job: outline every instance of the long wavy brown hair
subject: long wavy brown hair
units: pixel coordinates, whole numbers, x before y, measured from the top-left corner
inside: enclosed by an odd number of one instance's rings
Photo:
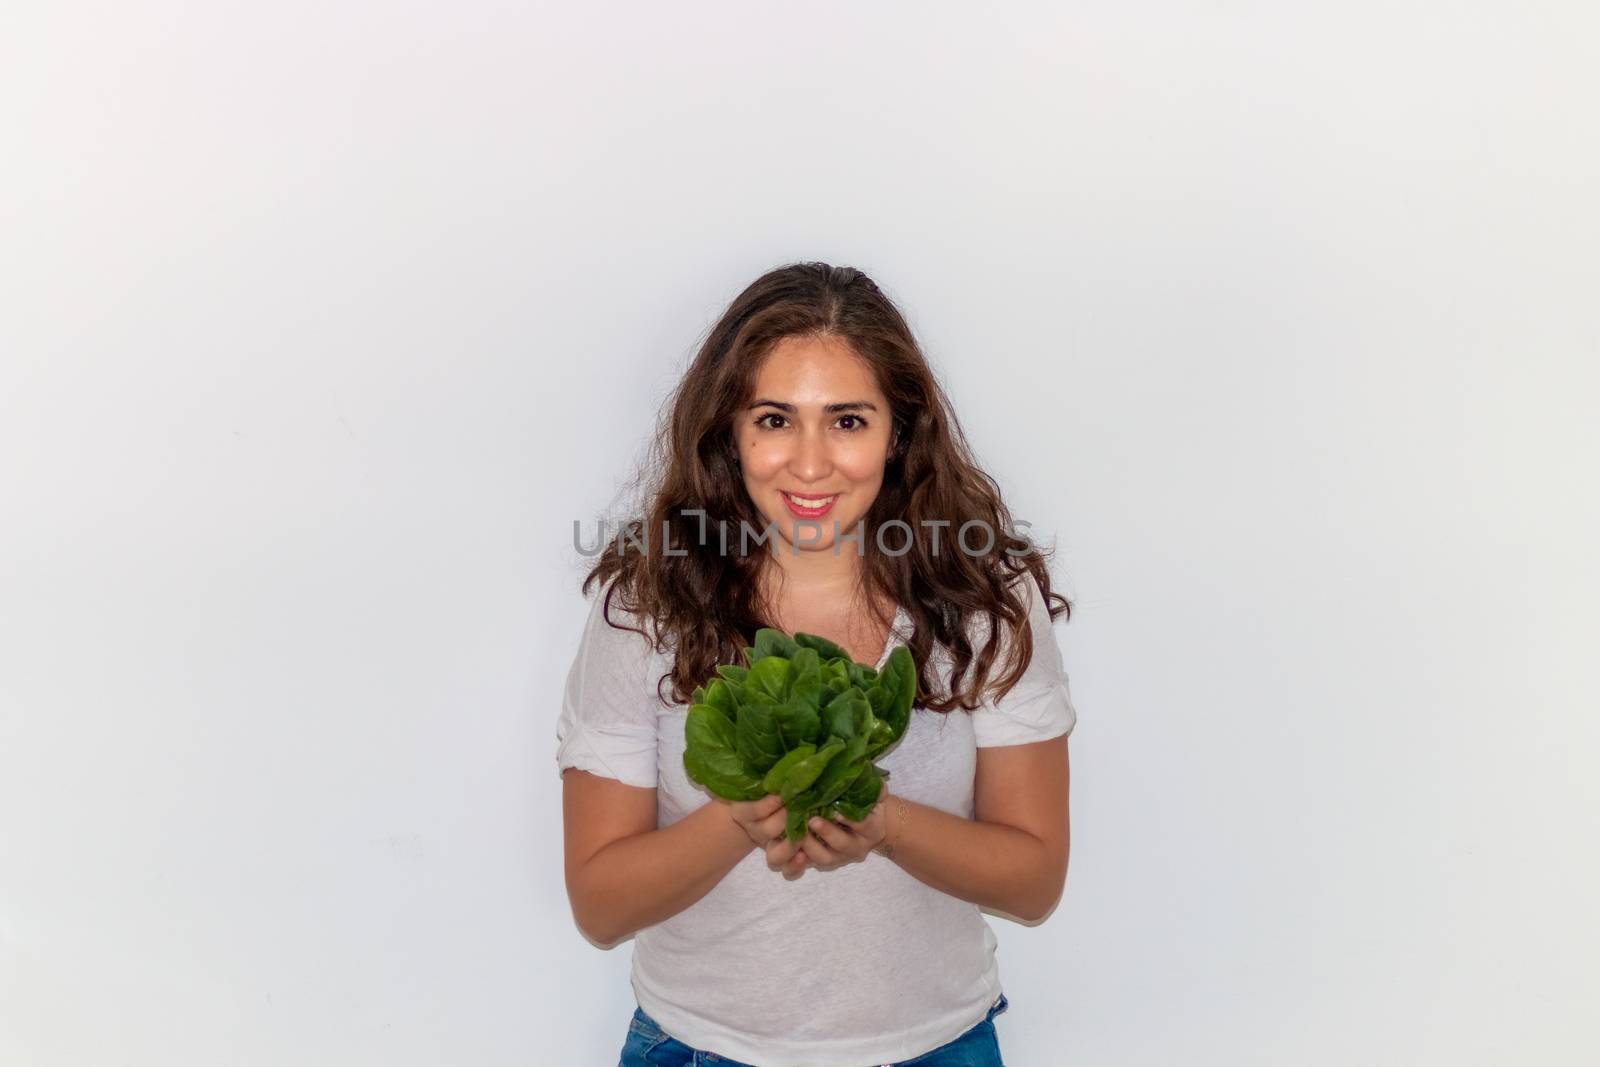
[[[1017,535],[997,483],[976,464],[950,404],[900,312],[867,275],[852,267],[805,261],[770,270],[741,292],[711,329],[662,411],[661,422],[633,482],[644,515],[619,522],[617,537],[605,540],[581,587],[607,589],[606,621],[612,595],[619,595],[623,609],[652,624],[656,651],[675,653],[673,669],[656,683],[670,679],[672,703],[682,704],[723,663],[738,663],[762,626],[758,580],[767,552],[721,552],[707,528],[764,529],[765,521],[747,494],[738,463],[733,420],[750,401],[758,368],[777,342],[793,335],[824,335],[843,340],[872,367],[891,409],[893,444],[880,491],[864,519],[861,578],[866,603],[892,602],[905,608],[915,627],[908,644],[919,667],[917,706],[940,712],[976,709],[988,688],[1000,699],[1013,688],[1032,658],[1032,636],[1017,576],[1026,569],[1037,581],[1052,619],[1071,614],[1071,600],[1051,590],[1047,559],[1053,552]],[[910,549],[897,557],[878,551],[878,527],[895,518],[921,532],[924,522],[947,519],[950,536],[971,520],[983,520],[995,534],[988,554],[931,550],[924,537],[910,537]],[[949,692],[934,692],[927,665],[935,644],[949,650],[951,666]],[[1003,635],[1009,635],[1010,661],[991,683]],[[969,627],[977,619],[986,641],[974,650]],[[908,539],[892,532],[884,542],[896,548]]]

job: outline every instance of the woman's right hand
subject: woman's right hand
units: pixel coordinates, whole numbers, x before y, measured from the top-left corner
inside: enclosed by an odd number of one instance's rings
[[[787,877],[797,877],[803,871],[805,862],[797,841],[789,841],[785,835],[787,823],[787,813],[779,794],[769,794],[755,801],[729,801],[730,810],[735,822],[745,831],[755,845],[766,853],[769,868],[775,871],[783,871]],[[802,859],[795,860],[798,853]]]

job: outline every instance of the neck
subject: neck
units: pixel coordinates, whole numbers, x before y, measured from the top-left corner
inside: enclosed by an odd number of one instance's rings
[[[787,542],[780,542],[768,557],[762,572],[762,594],[767,603],[776,603],[779,599],[799,595],[809,599],[814,597],[840,601],[852,601],[860,597],[861,560],[852,545],[842,546],[837,556],[833,552],[831,546],[819,549],[795,551]]]

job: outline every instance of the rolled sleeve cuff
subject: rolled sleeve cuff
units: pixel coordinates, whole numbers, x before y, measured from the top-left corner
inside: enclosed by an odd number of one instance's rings
[[[1078,717],[1065,679],[1030,693],[1020,694],[1014,691],[1001,703],[984,705],[972,712],[976,747],[990,747],[1038,742],[1070,734]]]
[[[657,766],[657,740],[653,735],[647,739],[624,732],[579,723],[574,725],[558,745],[556,756],[558,775],[567,768],[578,768],[640,788],[654,788],[658,785]]]

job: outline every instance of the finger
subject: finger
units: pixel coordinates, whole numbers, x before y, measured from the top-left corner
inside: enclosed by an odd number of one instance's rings
[[[817,816],[810,819],[808,825],[813,835],[819,838],[834,853],[853,853],[855,833],[846,829],[827,819]]]
[[[755,802],[757,806],[756,815],[760,818],[764,818],[781,808],[783,804],[781,794],[771,793],[764,796]]]
[[[784,835],[787,822],[787,814],[781,810],[768,816],[758,824],[758,829],[769,838],[777,838]]]
[[[851,819],[842,813],[837,813],[833,816],[834,820],[845,825],[854,831],[858,832],[873,820],[882,816],[884,809],[884,804],[880,801],[869,813],[864,819],[860,820]]]
[[[802,839],[801,848],[810,858],[813,864],[819,867],[827,867],[839,862],[839,858],[832,849],[814,834],[809,833]]]
[[[810,862],[810,858],[803,847],[796,850],[793,855],[782,869],[784,876],[791,880],[800,877]]]
[[[778,869],[790,860],[799,846],[799,840],[790,841],[785,834],[774,835],[767,843],[765,849],[769,863],[774,869]]]

